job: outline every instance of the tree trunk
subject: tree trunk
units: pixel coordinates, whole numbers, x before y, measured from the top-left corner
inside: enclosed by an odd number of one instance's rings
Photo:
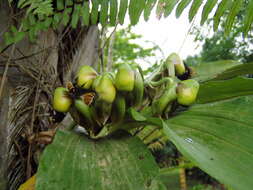
[[[44,147],[36,143],[34,139],[39,132],[49,130],[55,128],[55,122],[52,118],[53,110],[51,104],[52,94],[56,86],[65,86],[68,81],[73,81],[75,77],[76,72],[81,65],[97,65],[99,45],[98,40],[99,32],[97,26],[83,27],[79,25],[76,29],[62,28],[56,31],[50,30],[40,33],[36,43],[31,43],[27,38],[15,45],[12,53],[13,45],[3,51],[0,55],[0,77],[7,71],[7,76],[4,80],[8,79],[9,84],[14,89],[12,94],[8,93],[9,88],[5,86],[2,98],[0,98],[1,107],[0,112],[0,186],[0,190],[6,182],[6,176],[8,176],[7,182],[9,185],[8,190],[16,190],[19,186],[23,182],[36,172],[38,161],[38,156]],[[0,3],[0,28],[4,30],[0,34],[0,43],[3,44],[3,34],[11,23],[11,11],[8,5],[8,0]],[[11,104],[8,112],[9,100],[11,97]],[[5,154],[8,153],[8,160]],[[9,68],[5,69],[8,64]]]
[[[7,150],[8,144],[7,145],[8,139],[7,141],[8,133],[7,125],[8,121],[8,117],[10,98],[10,87],[8,83],[6,81],[4,84],[4,89],[3,93],[2,98],[0,98],[0,142],[0,189],[2,190],[6,189],[7,185],[7,173],[6,169],[8,152]],[[0,76],[0,81],[1,83],[2,79]]]

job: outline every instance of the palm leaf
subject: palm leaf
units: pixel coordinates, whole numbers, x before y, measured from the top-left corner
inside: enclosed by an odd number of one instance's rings
[[[144,19],[147,21],[153,9],[156,9],[156,13],[159,18],[169,16],[174,8],[176,8],[176,17],[180,17],[182,13],[188,11],[189,21],[192,21],[196,14],[202,11],[200,24],[203,25],[207,20],[211,12],[215,12],[213,19],[213,26],[214,30],[217,30],[220,24],[220,19],[225,20],[225,26],[224,24],[226,35],[232,29],[234,21],[241,10],[245,9],[247,14],[243,17],[244,27],[243,32],[246,34],[251,28],[253,21],[253,17],[251,13],[253,6],[253,1],[233,0],[234,1],[226,0],[209,0],[205,1],[201,0],[159,0],[157,4],[157,0],[112,0],[99,1],[101,0],[84,1],[83,6],[81,10],[78,2],[67,1],[67,6],[64,5],[62,0],[57,3],[57,9],[63,11],[60,13],[66,25],[70,19],[72,27],[76,27],[78,17],[83,16],[83,25],[96,24],[100,22],[104,27],[107,23],[107,17],[110,17],[110,25],[115,26],[118,22],[123,25],[126,12],[128,12],[132,26],[133,25],[137,24],[143,11],[144,13]],[[39,0],[31,0],[27,1],[21,0],[18,3],[18,7],[26,10],[26,18],[31,18],[35,16],[43,16],[45,19],[49,17],[53,14],[58,14],[52,8],[52,0],[43,1]],[[73,13],[69,15],[65,13],[69,6],[74,7]],[[89,7],[89,1],[92,5],[91,11]],[[108,11],[108,1],[110,5],[110,9]],[[186,9],[190,5],[190,10]],[[56,27],[60,25],[60,21],[59,24],[53,27]],[[28,29],[32,31],[32,27]],[[203,3],[203,8],[200,7]],[[101,16],[99,13],[101,10]],[[91,20],[91,23],[88,21]],[[35,23],[39,21],[35,21]]]
[[[203,1],[204,0],[194,0],[191,6],[189,13],[189,17],[190,23],[192,21],[194,17],[197,13]]]
[[[203,9],[201,19],[201,25],[203,25],[207,19],[208,17],[208,16],[216,4],[218,0],[208,0]]]
[[[243,5],[243,0],[235,0],[233,3],[228,15],[226,20],[225,27],[225,33],[228,34],[231,29],[234,22],[235,18],[237,14],[240,11],[241,7],[242,3]]]
[[[246,34],[250,29],[252,25],[253,21],[253,16],[252,12],[253,8],[253,1],[250,1],[248,6],[246,10],[246,14],[244,22],[245,29],[244,27],[244,30]]]

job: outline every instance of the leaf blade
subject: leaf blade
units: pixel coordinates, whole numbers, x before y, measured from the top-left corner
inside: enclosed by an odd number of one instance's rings
[[[220,19],[228,8],[229,8],[230,4],[230,1],[228,0],[222,0],[218,6],[218,7],[215,13],[214,18],[214,31],[217,31],[220,21]]]
[[[218,0],[208,0],[205,5],[202,11],[201,21],[201,25],[203,25],[207,19],[211,11],[212,11]]]
[[[178,5],[176,9],[176,16],[178,19],[181,15],[183,11],[189,4],[192,0],[182,0]]]
[[[90,140],[83,135],[69,132],[58,131],[54,140],[53,144],[49,145],[43,154],[37,174],[36,187],[37,190],[46,189],[62,189],[66,188],[70,190],[82,189],[84,187],[91,187],[98,190],[123,189],[149,189],[146,185],[147,182],[155,178],[159,170],[153,158],[142,142],[135,137],[131,137],[128,135],[116,134],[115,136],[108,139],[102,139],[98,141],[94,141]],[[49,166],[55,166],[58,168],[51,167]]]
[[[251,190],[253,183],[251,177],[253,162],[253,145],[252,141],[253,129],[252,124],[253,120],[252,113],[253,100],[252,96],[249,96],[222,102],[202,105],[197,105],[180,115],[166,122],[168,124],[164,127],[164,131],[169,138],[175,143],[179,150],[202,169],[220,181],[230,186],[235,189],[240,189]]]
[[[241,77],[237,77],[229,80],[219,81],[211,81],[201,84],[197,98],[197,103],[201,103],[200,104],[218,101],[234,98],[240,96],[252,95],[253,93],[253,88],[252,90],[253,83],[253,79]],[[233,88],[230,87],[234,86],[233,87]]]
[[[194,0],[192,4],[189,12],[189,17],[188,15],[189,18],[190,23],[192,21],[194,17],[197,13],[203,1],[204,0]]]

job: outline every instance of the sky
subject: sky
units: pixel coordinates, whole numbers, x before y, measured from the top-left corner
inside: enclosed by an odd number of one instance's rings
[[[175,52],[179,54],[181,58],[185,59],[188,56],[192,56],[198,54],[201,50],[201,44],[194,42],[194,36],[188,34],[191,27],[194,26],[199,26],[201,14],[200,10],[195,19],[193,23],[188,22],[188,17],[189,7],[184,10],[182,15],[178,18],[175,17],[175,9],[166,19],[162,17],[159,21],[156,17],[154,10],[150,17],[150,18],[147,22],[143,20],[143,15],[137,25],[132,27],[132,31],[137,34],[142,34],[143,38],[136,41],[144,47],[148,47],[148,44],[144,41],[152,41],[162,49],[164,56],[158,55],[157,57],[161,59],[167,57],[171,53]],[[205,30],[205,28],[201,26],[201,30]],[[128,21],[125,25],[125,28],[129,23]]]
[[[144,22],[143,17],[140,22],[132,28],[132,32],[143,35],[143,41],[147,40],[151,41],[160,46],[163,51],[165,56],[173,52],[179,53],[182,58],[186,58],[187,56],[197,54],[200,50],[200,48],[197,48],[198,44],[194,43],[194,36],[187,35],[191,27],[191,23],[189,23],[187,15],[187,11],[178,19],[174,16],[173,12],[169,17],[158,20],[154,14],[152,14],[148,22]]]

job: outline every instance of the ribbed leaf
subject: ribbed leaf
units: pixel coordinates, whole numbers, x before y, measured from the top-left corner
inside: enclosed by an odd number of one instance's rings
[[[88,26],[89,24],[90,16],[90,12],[89,3],[88,1],[84,1],[83,4],[83,6],[81,10],[81,14],[83,23],[83,25]]]
[[[199,9],[203,1],[204,0],[194,0],[191,6],[189,13],[189,21],[191,22],[196,14],[197,14],[197,12]]]
[[[115,26],[116,24],[117,19],[118,7],[118,1],[116,0],[110,0],[110,25]]]
[[[176,16],[177,18],[180,17],[180,16],[185,8],[187,7],[192,0],[182,0],[178,5],[176,9]]]
[[[225,12],[230,6],[231,1],[229,0],[222,0],[219,5],[215,13],[214,20],[214,26],[213,26],[215,31],[217,30],[220,22],[220,18],[222,17]]]
[[[147,0],[146,3],[144,11],[144,20],[147,21],[148,20],[152,10],[153,9],[155,5],[157,0]]]
[[[234,0],[234,1],[227,17],[225,24],[225,34],[229,34],[230,31],[233,25],[235,18],[237,14],[240,10],[242,6],[242,3],[245,1],[243,0]]]
[[[233,79],[221,81],[212,81],[206,82],[200,85],[200,87],[197,99],[197,103],[201,103],[201,104],[205,103],[212,102],[229,99],[240,96],[251,95],[253,95],[253,87],[252,89],[253,83],[253,79],[240,77],[238,77]]]
[[[120,0],[120,4],[118,16],[118,20],[121,25],[123,25],[124,21],[128,6],[128,0]]]
[[[166,17],[170,15],[172,11],[175,7],[179,0],[168,0],[170,1],[166,1],[165,11],[164,12],[164,16]]]
[[[193,68],[194,70],[194,74],[193,78],[194,78],[199,81],[202,82],[216,78],[218,75],[220,76],[226,71],[242,64],[242,63],[236,61],[228,60],[226,61],[220,61],[205,63],[201,63],[200,65]]]
[[[194,106],[187,111],[167,121],[167,125],[164,125],[164,131],[182,153],[195,164],[206,172],[220,181],[236,190],[251,190],[253,186],[252,174],[253,162],[253,117],[252,113],[253,101],[253,96],[248,97],[243,97],[227,101],[223,101],[218,103],[214,103]]]
[[[236,76],[249,74],[253,74],[253,61],[252,63],[240,64],[238,66],[232,67],[233,68],[227,70],[222,73],[217,75],[214,79],[217,80],[229,79]]]
[[[97,25],[98,17],[98,12],[99,4],[99,0],[92,0],[92,7],[90,15],[91,13],[90,18],[91,16],[91,24],[95,25],[96,23]]]
[[[250,0],[248,5],[247,6],[246,10],[246,14],[244,22],[244,31],[246,35],[251,28],[253,21],[253,16],[252,12],[253,8],[253,1],[251,0]]]
[[[55,137],[53,144],[49,145],[43,153],[39,166],[36,182],[36,190],[54,190],[58,189],[79,190],[85,188],[85,189],[108,190],[134,190],[147,189],[152,190],[154,185],[153,180],[158,174],[159,170],[151,154],[143,143],[138,138],[123,134],[117,134],[116,136],[95,141],[89,139],[82,134],[78,134],[73,132],[68,132],[58,131]]]
[[[207,0],[207,1],[202,11],[201,21],[201,25],[203,25],[207,19],[208,17],[208,16],[213,9],[216,4],[218,0]]]
[[[137,24],[141,15],[141,14],[145,7],[145,0],[137,0],[139,1],[134,0],[130,0],[129,9],[129,15],[132,26],[133,25]]]
[[[101,26],[105,26],[107,24],[108,18],[109,2],[109,0],[103,0],[101,3],[100,18],[100,23],[103,25]]]

